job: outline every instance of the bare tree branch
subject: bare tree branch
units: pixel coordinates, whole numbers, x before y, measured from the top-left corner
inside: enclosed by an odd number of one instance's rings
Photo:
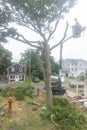
[[[52,50],[58,46],[62,43],[64,42],[66,41],[64,41],[66,37],[66,33],[68,29],[68,25],[69,27],[68,21],[66,24],[66,28],[64,32],[64,34],[62,38],[57,44],[50,48],[50,52]]]
[[[41,41],[30,41],[26,40],[22,34],[16,33],[17,34],[17,38],[21,38],[25,41],[36,44],[37,44]]]
[[[39,41],[30,41],[25,39],[24,36],[16,32],[15,36],[10,35],[6,37],[9,37],[16,40],[24,43],[33,47],[37,48],[41,50],[43,50],[43,49],[40,45],[41,42]],[[39,45],[34,45],[37,44]],[[32,45],[32,43],[33,43],[33,44]]]
[[[58,24],[60,20],[61,14],[61,10],[59,16],[59,17],[55,24],[54,30],[53,31],[49,33],[49,36],[47,40],[49,42],[51,36],[53,35],[57,28]]]

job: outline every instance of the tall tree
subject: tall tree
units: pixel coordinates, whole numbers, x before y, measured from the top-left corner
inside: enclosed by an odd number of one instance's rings
[[[68,28],[68,23],[65,29],[64,34],[60,41],[54,45],[50,47],[50,41],[58,26],[61,18],[64,17],[65,13],[69,12],[69,9],[72,8],[77,0],[4,0],[5,4],[6,2],[10,3],[8,4],[12,14],[12,21],[13,21],[22,26],[25,27],[30,30],[34,33],[38,34],[39,38],[38,40],[31,40],[31,37],[28,38],[30,39],[26,39],[26,37],[22,34],[24,33],[19,34],[16,30],[12,29],[8,29],[7,35],[10,37],[22,42],[31,46],[37,48],[42,52],[43,52],[44,56],[45,67],[44,70],[45,78],[45,82],[47,89],[47,102],[48,108],[51,108],[52,106],[52,100],[51,87],[51,83],[50,79],[51,71],[50,58],[50,54],[51,50],[55,48],[59,44],[63,41],[64,41],[66,37],[66,33]],[[6,32],[5,35],[6,37]]]
[[[27,51],[26,49],[24,53],[21,53],[21,57],[20,62],[21,63],[25,65],[26,65],[27,71],[27,75],[32,76],[32,78],[35,76],[37,76],[41,79],[43,79],[43,74],[41,69],[39,60],[38,59],[39,54],[37,50],[35,49],[27,49]]]
[[[8,26],[8,24],[11,20],[11,11],[8,4],[6,2],[2,0],[0,0],[0,43],[3,42],[7,42],[7,39],[5,37],[5,32]]]
[[[44,61],[43,58],[44,60],[43,54],[41,54],[35,49],[27,49],[27,51],[26,49],[24,53],[21,53],[21,58],[19,62],[20,62],[20,63],[25,65],[27,69],[27,75],[32,76],[32,77],[37,76],[41,79],[43,79],[44,78],[42,70],[41,65],[39,58],[43,61]],[[50,73],[53,75],[57,75],[59,72],[59,66],[57,62],[55,61],[53,56],[50,56],[51,68],[52,72]],[[44,63],[43,65],[45,65]]]
[[[52,73],[51,71],[52,75],[59,75],[59,67],[60,69],[58,62],[55,61],[53,56],[52,58],[51,56],[51,61],[50,59],[51,65],[51,69]]]
[[[0,46],[0,74],[6,74],[7,70],[7,66],[8,68],[11,64],[12,57],[12,53],[6,49],[1,45]]]

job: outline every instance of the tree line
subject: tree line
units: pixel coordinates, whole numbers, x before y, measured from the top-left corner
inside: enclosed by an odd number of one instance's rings
[[[44,80],[44,78],[41,66],[40,59],[41,58],[43,58],[43,55],[40,55],[36,49],[28,49],[23,53],[21,53],[21,58],[19,62],[21,64],[25,66],[26,68],[26,75],[31,77],[34,78],[32,77],[37,76],[41,79]],[[3,47],[5,46],[0,45],[0,75],[5,75],[6,77],[7,72],[7,68],[13,64],[15,63],[12,61],[12,53],[8,50]],[[54,59],[54,57],[50,56],[52,69],[52,75],[58,75],[59,70],[59,66],[58,61],[57,63]]]
[[[21,64],[25,65],[27,70],[26,71],[27,76],[33,77],[32,78],[36,76],[43,80],[44,80],[43,70],[41,66],[41,60],[44,62],[43,58],[43,54],[41,54],[36,50],[38,49],[28,49],[23,53],[21,53],[21,58],[19,62]],[[58,77],[59,70],[59,66],[58,61],[55,61],[53,56],[50,56],[51,65],[52,71],[51,70],[51,75],[57,75]],[[42,64],[44,64],[44,68],[45,67],[45,63]]]

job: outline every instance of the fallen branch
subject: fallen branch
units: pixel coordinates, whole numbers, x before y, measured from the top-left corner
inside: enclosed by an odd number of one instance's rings
[[[31,102],[30,104],[34,105],[41,106],[41,104],[35,101]]]
[[[57,130],[61,130],[58,124],[57,125],[51,116],[51,122],[59,129]]]

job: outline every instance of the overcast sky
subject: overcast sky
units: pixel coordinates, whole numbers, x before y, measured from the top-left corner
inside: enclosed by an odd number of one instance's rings
[[[81,34],[83,35],[79,38],[73,38],[68,41],[65,44],[64,42],[63,49],[63,56],[62,54],[63,59],[70,58],[78,59],[82,59],[87,60],[87,29],[84,34]],[[61,27],[63,27],[64,24],[65,27],[66,21],[67,19],[68,21],[70,26],[72,26],[74,23],[74,18],[77,18],[80,23],[82,26],[86,26],[87,28],[87,20],[86,16],[87,10],[87,0],[78,0],[78,3],[75,5],[73,9],[71,9],[70,13],[66,15],[65,19],[61,22],[62,25],[60,28],[61,31]],[[18,42],[12,39],[9,39],[9,43],[7,43],[3,46],[7,49],[12,52],[13,56],[13,60],[15,61],[19,61],[20,57],[20,53],[23,53],[27,48],[28,50],[29,46],[20,42]],[[58,47],[52,51],[52,55],[53,55],[56,61],[59,60],[60,51],[60,47]],[[55,42],[57,42],[57,38],[58,36],[56,36]],[[27,36],[27,32],[26,30],[26,34]],[[23,29],[20,30],[23,31]],[[60,33],[56,34],[58,35]],[[70,36],[70,34],[67,35]]]

